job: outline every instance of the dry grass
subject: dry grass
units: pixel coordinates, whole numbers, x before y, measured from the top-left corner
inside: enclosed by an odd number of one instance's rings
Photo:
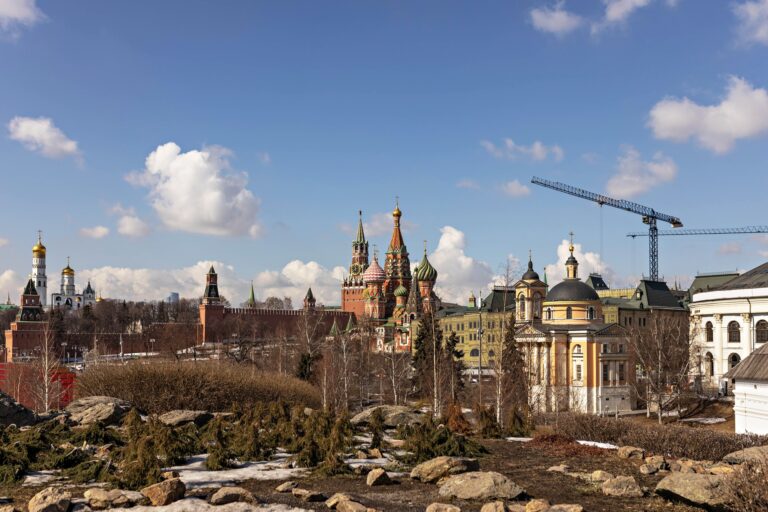
[[[650,452],[677,457],[685,457],[698,460],[719,460],[728,453],[749,447],[768,444],[768,437],[752,435],[740,435],[684,426],[670,425],[649,425],[621,419],[602,418],[590,415],[572,413],[561,415],[558,419],[557,432],[577,439],[641,447]]]
[[[535,435],[528,445],[543,450],[548,454],[560,457],[577,457],[581,456],[602,457],[606,455],[606,451],[596,447],[580,445],[574,438],[560,433],[554,433],[550,434],[544,433]]]
[[[315,407],[320,405],[319,391],[310,384],[292,377],[279,374],[256,371],[250,368],[222,362],[136,362],[123,365],[96,365],[89,367],[77,381],[76,396],[104,395],[124,399],[146,413],[161,413],[179,408],[215,411],[229,411],[235,408],[249,408],[258,403],[269,403],[282,400],[288,404]]]
[[[768,473],[768,461],[764,460],[747,462],[726,478],[726,491],[731,509],[740,512],[763,512],[768,510],[768,488],[765,484]]]

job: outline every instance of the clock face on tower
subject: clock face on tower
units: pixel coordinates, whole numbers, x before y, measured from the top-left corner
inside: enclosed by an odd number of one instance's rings
[[[351,274],[355,275],[359,275],[361,273],[362,269],[361,265],[357,264],[352,264],[350,270]]]

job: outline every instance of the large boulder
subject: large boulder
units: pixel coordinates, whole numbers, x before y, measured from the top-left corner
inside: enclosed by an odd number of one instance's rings
[[[663,497],[673,500],[680,500],[701,507],[712,509],[724,508],[727,502],[725,485],[723,476],[692,473],[671,473],[659,482],[656,488],[656,493]]]
[[[520,497],[526,492],[519,486],[500,473],[494,472],[488,472],[474,471],[448,477],[443,482],[439,489],[439,496],[446,498],[454,498],[470,500],[513,499]]]
[[[254,495],[249,491],[241,487],[233,486],[220,487],[211,497],[209,502],[213,505],[225,505],[231,503],[241,502],[252,503],[256,501]]]
[[[422,420],[421,414],[409,407],[401,406],[381,405],[383,406],[376,406],[363,410],[351,419],[351,423],[356,426],[369,423],[371,416],[375,410],[380,409],[384,418],[384,425],[390,428],[394,428],[401,424],[409,424],[420,423]]]
[[[730,464],[741,464],[747,462],[764,462],[768,461],[768,446],[760,446],[756,447],[753,447],[740,450],[730,453],[723,457],[723,461]]]
[[[0,426],[5,426],[13,424],[19,427],[33,425],[37,420],[37,416],[29,409],[18,403],[10,396],[0,391]]]
[[[185,484],[178,478],[173,478],[141,489],[141,493],[148,498],[153,506],[164,506],[184,498],[186,490]]]
[[[99,422],[106,425],[115,424],[120,421],[125,414],[130,408],[130,404],[123,400],[117,398],[104,396],[91,396],[75,400],[68,405],[65,409],[70,415],[70,420],[79,425],[88,425]]]
[[[62,489],[53,487],[49,487],[41,491],[32,497],[28,503],[27,507],[29,512],[67,512],[71,504],[72,497],[71,493],[67,492]]]
[[[161,415],[157,418],[164,424],[170,426],[175,427],[190,423],[193,423],[200,428],[213,418],[213,416],[209,411],[189,410],[172,410]]]
[[[411,479],[416,479],[426,483],[433,483],[447,476],[466,472],[479,470],[479,465],[477,460],[468,458],[445,456],[440,456],[419,464],[413,468],[410,474]]]
[[[441,503],[435,502],[427,506],[425,512],[461,512],[460,507],[450,504]]]
[[[622,446],[618,448],[617,453],[618,457],[624,459],[634,459],[643,460],[645,456],[645,452],[642,448],[630,446]]]
[[[634,498],[643,496],[643,492],[633,477],[629,476],[619,476],[607,480],[603,482],[601,488],[604,495],[608,496],[626,498]]]
[[[145,497],[140,492],[116,489],[108,490],[100,488],[90,488],[85,491],[83,496],[91,508],[95,510],[100,510],[121,507],[130,507],[144,501]]]
[[[369,472],[366,479],[366,483],[368,486],[372,486],[391,485],[393,482],[389,477],[386,471],[382,468],[375,468]]]

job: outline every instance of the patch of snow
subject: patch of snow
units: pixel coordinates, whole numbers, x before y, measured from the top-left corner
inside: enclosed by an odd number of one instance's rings
[[[55,470],[45,470],[41,471],[32,471],[28,472],[23,481],[22,486],[41,486],[50,483],[58,478],[59,478],[59,471]]]
[[[520,442],[528,442],[532,440],[532,438],[528,437],[510,437],[506,438],[507,441]]]
[[[119,511],[126,512],[207,512],[211,511],[222,512],[312,512],[306,509],[292,507],[281,504],[268,504],[258,505],[243,503],[234,503],[218,506],[214,506],[201,499],[193,498],[185,498],[169,505],[156,507],[146,506],[140,506],[129,508],[109,509],[113,512]]]
[[[701,417],[697,418],[689,418],[678,420],[681,422],[699,423],[707,425],[723,423],[726,422],[726,418],[714,417]]]
[[[387,457],[380,458],[364,459],[350,458],[344,459],[344,462],[348,464],[352,468],[363,466],[376,466],[378,467],[386,465],[390,463],[391,459]]]
[[[308,471],[303,468],[286,468],[284,460],[272,461],[246,462],[234,468],[217,471],[211,471],[205,468],[205,462],[207,454],[192,456],[187,464],[168,468],[168,470],[178,471],[181,479],[188,488],[203,487],[217,487],[225,485],[229,485],[248,480],[284,480],[304,476]],[[159,510],[155,508],[151,510]]]
[[[597,442],[593,441],[588,441],[580,440],[576,442],[585,446],[590,446],[604,449],[617,450],[618,446],[608,443]]]

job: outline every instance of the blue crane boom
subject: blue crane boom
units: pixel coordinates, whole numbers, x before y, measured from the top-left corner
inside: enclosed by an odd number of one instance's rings
[[[649,226],[648,234],[649,238],[649,278],[654,281],[658,280],[658,231],[657,224],[658,220],[671,224],[675,229],[683,226],[682,221],[677,217],[659,212],[649,207],[631,201],[612,198],[604,195],[591,192],[583,189],[558,182],[532,177],[531,182],[538,185],[577,197],[595,202],[601,205],[606,205],[643,216],[642,221]]]
[[[747,227],[725,228],[696,228],[684,229],[662,230],[657,231],[658,236],[687,235],[718,235],[741,234],[751,234],[768,233],[768,226],[745,226]],[[626,235],[633,238],[638,237],[648,236],[647,232],[631,232]]]

